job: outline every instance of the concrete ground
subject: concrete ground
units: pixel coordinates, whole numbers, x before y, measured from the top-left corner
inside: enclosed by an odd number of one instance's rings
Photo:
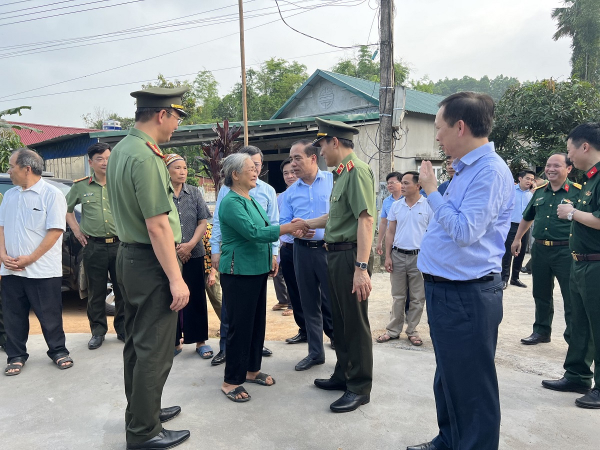
[[[327,378],[332,372],[336,354],[326,345],[326,363],[305,372],[294,372],[294,365],[306,355],[306,344],[288,345],[279,341],[266,342],[275,355],[264,359],[262,370],[276,377],[277,385],[269,387],[247,384],[252,399],[249,403],[236,404],[226,399],[220,390],[224,366],[210,367],[210,360],[201,360],[190,345],[176,358],[163,395],[163,406],[181,405],[183,413],[165,426],[169,429],[190,429],[192,436],[180,449],[358,449],[362,450],[399,449],[431,439],[437,432],[432,385],[435,363],[425,315],[419,328],[425,343],[421,348],[412,347],[404,337],[385,344],[374,344],[374,382],[371,403],[352,413],[332,414],[328,407],[342,392],[323,392],[313,385],[314,378]],[[67,334],[67,344],[75,361],[74,368],[64,371],[57,370],[45,354],[46,347],[41,335],[31,336],[29,342],[30,358],[22,374],[16,377],[0,376],[0,448],[23,449],[125,449],[124,415],[125,401],[122,378],[122,344],[111,334],[100,350],[87,351],[88,334]],[[564,325],[559,290],[555,290],[556,314],[552,343],[530,347],[520,345],[519,339],[530,334],[533,311],[530,290],[511,287],[505,292],[504,308],[505,314],[500,330],[497,360],[502,408],[501,449],[593,449],[598,447],[597,435],[600,424],[600,411],[577,408],[573,402],[580,394],[552,392],[541,387],[541,379],[560,377],[566,346],[560,335]],[[374,293],[370,301],[370,315],[374,336],[384,331],[389,309],[389,284],[386,274],[375,274]],[[210,338],[209,342],[216,350],[219,342]],[[530,286],[531,278],[525,275],[521,279]]]

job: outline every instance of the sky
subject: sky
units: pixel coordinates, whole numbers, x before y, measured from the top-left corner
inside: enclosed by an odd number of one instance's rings
[[[21,116],[6,116],[5,119],[40,124],[84,127],[83,114],[101,111],[132,117],[135,106],[129,93],[160,75],[192,81],[199,70],[211,70],[219,83],[219,91],[223,96],[241,79],[238,4],[237,0],[20,0],[3,0],[0,5],[0,110],[26,105],[32,108]],[[545,79],[566,80],[570,73],[570,39],[552,40],[556,25],[550,16],[552,9],[563,4],[557,0],[453,0],[395,0],[394,39],[394,58],[410,66],[410,79],[420,79],[427,76],[432,80],[468,76],[475,77],[504,75],[530,81]],[[354,56],[357,49],[340,49],[302,35],[286,26],[279,16],[275,0],[244,0],[246,67],[256,67],[273,56],[306,64],[309,75],[317,69],[329,70],[341,59]],[[378,42],[377,0],[278,0],[283,16],[291,27],[340,48]],[[130,32],[136,27],[148,27],[144,33]]]

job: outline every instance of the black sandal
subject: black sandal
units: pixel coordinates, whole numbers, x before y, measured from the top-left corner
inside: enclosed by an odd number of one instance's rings
[[[25,363],[26,362],[24,358],[14,358],[6,367],[4,372],[6,376],[15,376],[20,374],[24,367]],[[8,372],[12,370],[14,372]],[[17,363],[22,363],[20,364]]]
[[[246,402],[250,400],[251,398],[250,396],[243,386],[242,387],[241,385],[236,388],[232,390],[227,393],[226,392],[222,390],[222,391],[227,397],[229,399],[235,402]],[[245,393],[249,396],[245,398],[236,398],[238,394],[243,394],[241,393]]]
[[[52,359],[53,361],[57,366],[60,370],[64,370],[68,369],[72,367],[74,363],[73,361],[69,355],[62,353],[64,354],[59,354],[55,355]]]

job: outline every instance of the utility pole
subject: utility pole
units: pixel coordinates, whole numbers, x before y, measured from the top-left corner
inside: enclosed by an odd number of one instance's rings
[[[240,41],[241,57],[242,90],[242,103],[243,115],[244,137],[244,146],[248,146],[248,123],[247,108],[246,85],[245,53],[244,32],[243,9],[243,0],[238,0],[239,8]]]
[[[392,171],[393,163],[393,133],[392,124],[394,101],[394,80],[393,45],[393,11],[394,7],[393,0],[381,0],[380,7],[380,66],[379,119],[379,132],[380,136],[379,143],[379,186],[380,194],[385,191],[385,177]]]

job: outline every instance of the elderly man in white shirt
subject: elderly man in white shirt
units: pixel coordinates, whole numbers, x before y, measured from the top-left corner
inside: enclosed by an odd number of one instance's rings
[[[417,259],[422,239],[433,216],[433,212],[425,198],[420,193],[420,186],[418,182],[419,173],[410,171],[403,174],[401,192],[403,196],[393,204],[388,215],[388,225],[386,237],[386,253],[385,268],[390,274],[393,302],[390,317],[390,321],[386,328],[386,332],[375,340],[380,343],[399,338],[405,322],[405,305],[407,297],[407,290],[410,297],[409,309],[406,315],[407,320],[406,333],[410,342],[416,346],[422,345],[422,341],[416,329],[422,316],[425,300],[425,294],[423,277],[417,266]]]
[[[8,367],[4,370],[7,376],[19,375],[28,357],[26,346],[29,329],[29,310],[33,309],[40,322],[43,334],[49,349],[47,354],[61,370],[69,368],[74,364],[65,345],[65,334],[63,329],[61,285],[62,281],[62,235],[65,230],[67,206],[62,192],[42,179],[43,161],[38,154],[24,147],[14,152],[9,159],[9,174],[15,187],[6,192],[0,208],[0,258],[2,262],[0,269],[2,288],[3,307],[7,337],[6,350]]]

